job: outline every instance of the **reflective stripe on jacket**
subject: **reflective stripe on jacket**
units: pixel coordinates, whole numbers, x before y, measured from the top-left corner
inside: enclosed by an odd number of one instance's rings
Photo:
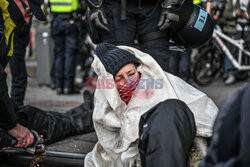
[[[201,0],[193,0],[193,4],[197,5],[201,4]]]
[[[51,11],[54,13],[69,13],[74,11],[80,8],[81,6],[78,0],[49,0],[50,4]]]
[[[13,46],[14,48],[13,42],[14,34],[14,30],[16,26],[13,20],[11,19],[10,14],[8,10],[9,2],[6,0],[1,0],[0,6],[1,12],[0,25],[2,26],[3,36],[0,42],[1,45],[5,45],[6,50],[5,52],[1,51],[0,59],[2,59],[2,56],[12,56],[13,52]],[[5,55],[2,55],[3,54]]]

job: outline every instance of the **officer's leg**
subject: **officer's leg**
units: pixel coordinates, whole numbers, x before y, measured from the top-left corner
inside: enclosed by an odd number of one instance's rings
[[[0,127],[4,129],[9,129],[14,126],[16,121],[15,114],[16,109],[14,105],[13,107],[13,102],[10,98],[8,92],[8,87],[6,81],[7,75],[2,66],[0,62]]]
[[[64,75],[64,88],[69,90],[73,90],[74,88],[74,81],[75,75],[77,50],[79,45],[78,44],[78,40],[79,32],[75,24],[70,24],[70,22],[68,22],[67,25],[67,33],[65,33],[65,56]]]
[[[50,85],[52,89],[55,89],[56,88],[55,79],[56,78],[55,73],[56,69],[55,71],[56,65],[56,59],[55,48],[54,50],[54,55],[52,65],[50,71],[50,75],[52,82],[51,80],[51,85]]]
[[[152,167],[156,166],[173,167],[186,167],[190,148],[196,133],[195,123],[194,118],[192,113],[188,107],[185,103],[176,99],[170,99],[162,102],[141,116],[139,127],[140,127],[139,134],[140,137],[139,146],[140,155],[143,167]]]
[[[53,51],[54,54],[53,55],[53,60],[50,71],[51,83],[50,87],[53,89],[56,89],[56,58],[57,60],[56,55],[56,50],[54,46]],[[50,26],[51,30],[51,35],[53,40],[55,40],[55,36],[54,36],[55,34],[53,32],[53,21],[55,20],[52,20],[51,23],[51,28]]]
[[[179,67],[180,55],[178,51],[172,51],[170,52],[169,63],[170,61],[169,66],[169,72],[174,75],[177,76],[179,75]]]
[[[160,38],[152,40],[151,40],[141,43],[140,48],[143,51],[151,55],[158,63],[163,69],[164,71],[168,71],[169,69],[169,46],[168,48],[169,39],[166,37],[160,37]],[[154,5],[149,5],[151,6],[144,5],[137,20],[138,22],[137,31],[139,35],[140,36],[153,32],[159,31],[158,23],[161,11],[159,5],[158,7],[152,15],[148,17],[144,15],[150,13],[150,11],[154,10]]]
[[[187,52],[185,52],[181,53],[180,58],[181,59],[180,62],[180,70],[181,68],[180,76],[183,80],[188,81],[190,77],[191,73],[191,50],[187,50]]]
[[[107,17],[108,23],[107,27],[111,30],[109,32],[105,31],[100,32],[102,42],[107,42],[111,43],[115,45],[123,45],[134,46],[134,42],[136,29],[136,22],[133,14],[130,13],[131,7],[127,6],[126,16],[126,20],[121,20],[121,16],[120,12],[121,8],[120,1],[112,0],[108,1],[104,1],[103,7],[106,15]]]
[[[63,84],[64,76],[63,77],[64,71],[64,65],[65,57],[64,59],[65,45],[65,38],[63,33],[62,33],[64,26],[62,23],[62,20],[58,18],[55,18],[53,22],[53,27],[52,25],[53,30],[53,34],[55,43],[55,52],[56,56],[55,65],[55,74],[56,80],[55,78],[56,84],[56,88],[58,92],[58,93],[62,93],[63,88]]]
[[[24,98],[27,85],[27,74],[25,62],[25,58],[26,48],[29,42],[29,31],[24,34],[18,34],[20,33],[15,34],[14,39],[14,53],[10,60],[10,65],[12,78],[11,95],[12,98],[17,104],[19,106],[23,105]]]

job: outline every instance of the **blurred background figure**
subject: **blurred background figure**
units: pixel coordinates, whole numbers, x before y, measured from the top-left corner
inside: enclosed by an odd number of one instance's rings
[[[234,39],[240,39],[242,36],[245,41],[246,41],[248,46],[250,43],[250,29],[249,25],[247,26],[242,26],[241,23],[244,23],[249,22],[249,15],[250,9],[249,0],[227,0],[227,2],[222,16],[225,21],[236,26],[236,28],[229,27],[227,28],[226,26],[226,32],[227,30],[231,33],[233,33],[233,35],[232,35]],[[241,73],[246,73],[245,71],[241,72],[229,72],[225,78],[226,78],[225,83],[227,85],[235,83],[237,80],[241,79],[243,74]],[[232,65],[230,61],[226,57],[225,64],[225,70],[232,68]],[[232,51],[234,56],[238,55],[238,49],[234,47],[232,47]],[[241,33],[244,32],[244,34]]]
[[[49,5],[53,16],[52,25],[52,35],[54,39],[55,44],[54,53],[54,61],[51,72],[51,76],[55,78],[55,87],[58,94],[75,94],[80,92],[76,87],[74,82],[75,78],[76,62],[76,57],[78,53],[79,41],[79,31],[75,22],[74,18],[78,17],[78,14],[82,12],[82,7],[81,3],[77,0],[71,0],[66,3],[63,1],[53,0],[49,0]]]

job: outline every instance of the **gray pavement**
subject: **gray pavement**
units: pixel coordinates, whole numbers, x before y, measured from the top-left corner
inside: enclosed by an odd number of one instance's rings
[[[38,84],[36,80],[36,76],[35,72],[28,68],[29,73],[28,86],[25,99],[25,104],[33,105],[42,109],[51,111],[64,112],[68,110],[73,107],[75,107],[82,103],[84,99],[83,100],[82,94],[74,95],[57,95],[55,91],[46,86],[42,86]],[[97,140],[95,133],[91,133],[85,134],[69,137],[58,142],[48,145],[47,148],[48,150],[57,151],[79,153],[88,153],[93,147]],[[244,81],[229,86],[225,86],[222,80],[219,79],[210,85],[205,87],[201,87],[193,83],[194,86],[204,92],[212,99],[213,99],[217,106],[220,106],[227,96],[228,96],[238,88],[244,84]],[[10,82],[11,75],[7,81]]]
[[[198,86],[197,84],[193,84],[194,86],[200,90],[208,95],[215,103],[218,107],[222,104],[225,99],[233,93],[233,92],[246,83],[247,80],[244,80],[236,83],[232,85],[225,85],[222,79],[219,79],[215,81],[210,85],[208,86]]]

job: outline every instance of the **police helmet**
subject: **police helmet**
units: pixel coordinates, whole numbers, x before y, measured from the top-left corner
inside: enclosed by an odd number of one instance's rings
[[[201,7],[197,5],[193,5],[193,9],[191,14],[189,18],[184,22],[182,22],[181,27],[177,30],[175,32],[171,32],[171,37],[175,42],[177,45],[181,45],[190,48],[195,48],[200,46],[207,42],[211,37],[213,33],[214,27],[214,22],[212,18],[206,11],[206,10]],[[180,19],[184,14],[185,16],[185,10],[187,10],[183,8],[183,9],[180,13]],[[185,0],[188,1],[190,0]],[[190,7],[189,10],[190,12]]]

